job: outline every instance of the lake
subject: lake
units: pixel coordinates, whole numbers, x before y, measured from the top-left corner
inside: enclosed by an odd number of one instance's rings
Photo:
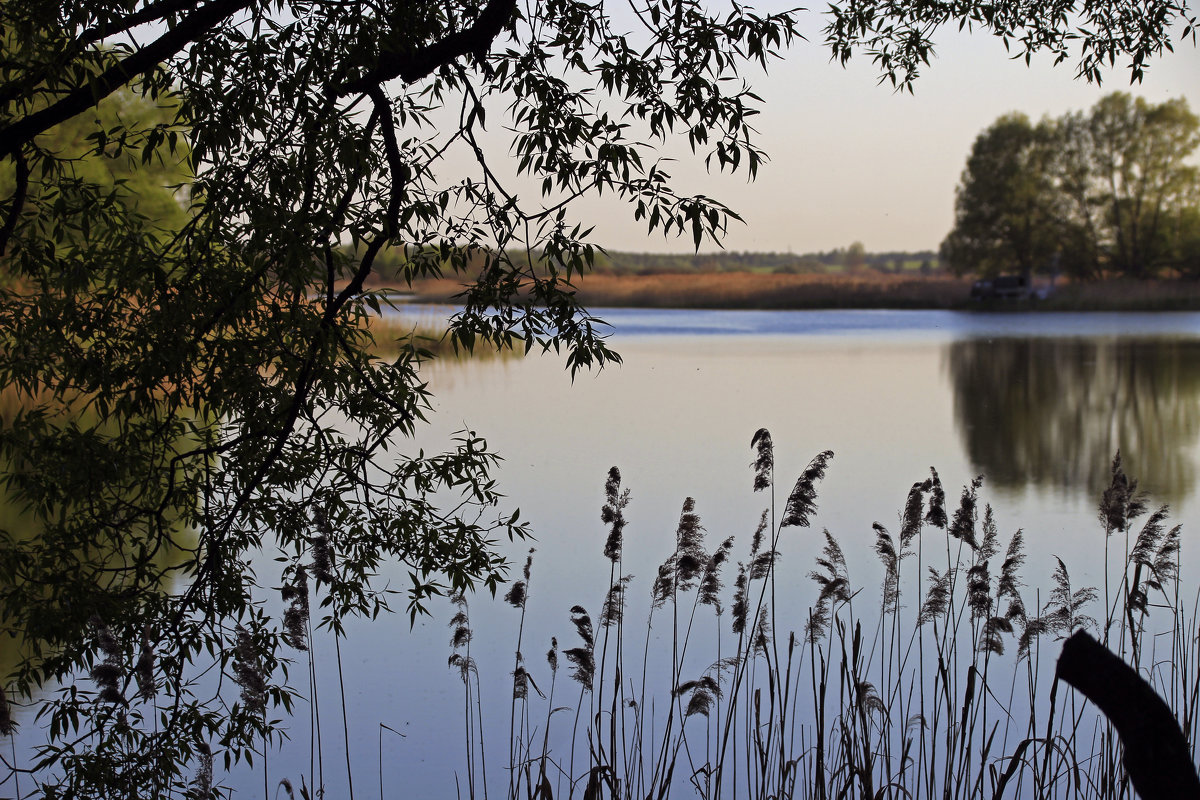
[[[615,464],[630,491],[623,567],[636,577],[629,591],[631,613],[643,620],[656,567],[671,553],[683,498],[693,497],[710,546],[735,534],[735,560],[744,551],[768,498],[752,492],[751,437],[760,426],[769,429],[775,442],[780,502],[811,458],[826,448],[836,453],[819,491],[813,530],[789,529],[781,548],[781,606],[807,607],[822,527],[834,532],[846,549],[852,583],[877,599],[883,571],[872,550],[876,520],[895,532],[907,490],[937,467],[953,508],[962,485],[983,474],[982,500],[993,504],[1003,544],[1016,529],[1024,529],[1029,559],[1024,571],[1028,584],[1047,586],[1058,554],[1080,586],[1103,584],[1103,537],[1095,509],[1118,447],[1129,473],[1184,526],[1184,585],[1195,587],[1198,559],[1188,560],[1200,519],[1195,493],[1200,425],[1200,314],[979,314],[944,312],[757,312],[601,309],[624,364],[571,380],[558,357],[445,361],[427,369],[437,411],[420,444],[430,449],[464,426],[479,432],[506,459],[498,473],[502,489],[532,524],[537,538],[523,646],[531,675],[545,688],[547,671],[542,655],[555,635],[565,649],[575,640],[567,609],[579,603],[596,616],[608,585],[609,565],[602,555],[606,530],[600,519],[605,476]],[[356,780],[372,788],[377,784],[379,722],[408,735],[405,739],[383,730],[384,786],[447,797],[466,770],[463,684],[448,664],[450,607],[444,604],[410,633],[403,618],[365,626],[343,651]],[[485,708],[491,708],[489,781],[503,788],[517,612],[503,603],[472,597],[473,649]],[[338,795],[344,767],[327,771],[326,782]],[[528,544],[507,547],[518,570]],[[799,632],[804,619],[787,623]]]
[[[616,465],[629,492],[623,572],[634,576],[628,591],[629,619],[643,632],[657,566],[672,554],[683,500],[693,497],[709,550],[730,535],[736,538],[731,560],[746,560],[749,540],[771,493],[752,493],[752,435],[766,427],[774,438],[779,510],[794,481],[818,452],[835,452],[818,492],[813,527],[785,529],[778,570],[777,641],[802,630],[817,587],[811,577],[828,528],[845,550],[851,585],[877,613],[884,570],[874,552],[876,521],[895,534],[909,487],[939,471],[952,513],[963,486],[981,474],[980,505],[992,504],[1002,549],[1016,530],[1023,530],[1028,558],[1022,573],[1028,587],[1049,587],[1058,555],[1068,564],[1073,585],[1104,585],[1104,538],[1096,507],[1118,448],[1128,473],[1183,526],[1183,586],[1199,586],[1200,556],[1192,557],[1200,511],[1195,491],[1200,453],[1200,314],[1030,314],[874,311],[770,312],[592,309],[614,327],[612,341],[625,363],[571,379],[560,356],[443,360],[424,369],[435,398],[431,423],[406,450],[443,448],[456,430],[473,429],[506,459],[496,474],[508,503],[531,523],[537,541],[501,545],[518,574],[530,546],[536,547],[521,644],[529,674],[544,692],[551,681],[544,654],[556,636],[563,651],[577,642],[568,609],[579,603],[597,617],[609,586],[610,565],[602,554],[607,530],[600,517],[608,468]],[[451,604],[442,601],[410,631],[406,615],[351,625],[341,656],[355,794],[396,796],[467,796],[464,685],[449,666]],[[512,676],[520,612],[482,596],[467,598],[474,636],[470,655],[478,667],[488,785],[498,798],[506,788]],[[320,704],[324,782],[331,797],[347,797],[340,691],[332,640],[314,641]],[[312,757],[307,708],[286,724],[294,740],[266,760],[271,797],[284,776],[298,788]],[[265,788],[260,763],[253,774],[236,770],[224,783],[260,797]],[[556,679],[563,705],[576,703],[564,666]],[[425,320],[446,310],[412,307],[398,313]],[[655,629],[650,650],[669,653],[671,640]],[[569,730],[569,714],[558,714],[553,725]],[[403,590],[405,572],[384,577]]]

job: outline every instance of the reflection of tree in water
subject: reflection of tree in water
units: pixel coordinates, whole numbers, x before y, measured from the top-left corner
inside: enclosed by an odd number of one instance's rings
[[[26,632],[15,627],[10,620],[0,611],[0,688],[12,686],[6,680],[30,658],[35,662],[34,653],[45,652],[48,643],[39,637],[33,642]],[[0,490],[0,525],[9,535],[11,544],[19,548],[24,544],[30,543],[40,535],[40,526],[33,516],[25,511],[12,497],[9,492]],[[194,531],[178,531],[172,535],[172,546],[159,550],[152,560],[162,577],[155,587],[162,592],[171,589],[170,569],[182,561],[180,547],[195,547],[198,541]],[[33,696],[34,702],[43,695],[46,687],[41,687]],[[129,542],[129,550],[136,550],[136,542]],[[118,558],[117,554],[110,554],[109,561]],[[96,592],[102,591],[103,587],[96,585]],[[0,590],[13,588],[10,586],[0,586]]]
[[[1130,473],[1139,477],[1140,486],[1166,501],[1177,502],[1192,492],[1197,470],[1190,453],[1200,433],[1200,340],[1144,339],[1087,340],[1034,338],[959,341],[950,345],[945,356],[955,394],[956,421],[971,463],[985,474],[992,485],[1012,488],[1035,485],[1098,493],[1107,482],[1110,460],[1119,447]]]
[[[78,622],[94,615],[119,622],[121,608],[128,608],[126,575],[132,561],[143,560],[153,578],[142,587],[142,599],[172,590],[175,570],[200,544],[195,530],[177,523],[180,504],[163,507],[153,528],[129,526],[117,536],[93,535],[76,547],[57,550],[59,576],[69,576],[71,592],[58,595],[59,604],[40,605],[48,596],[36,585],[11,578],[20,570],[0,569],[0,595],[5,600],[25,598],[25,608],[36,608],[38,621],[51,620],[47,629],[58,637],[52,642],[35,630],[22,626],[0,606],[0,690],[13,691],[17,684],[38,673],[37,665],[61,651],[64,641],[84,634],[91,621],[69,630],[60,626],[73,618]],[[55,505],[37,510],[28,498],[22,498],[7,481],[18,483],[19,470],[5,453],[0,463],[0,537],[0,557],[18,564],[48,558],[43,542],[47,521],[73,517],[74,508]],[[0,425],[37,406],[49,412],[56,425],[64,429],[74,425],[85,431],[106,429],[91,410],[76,408],[73,403],[29,398],[10,386],[0,390]],[[81,473],[101,474],[104,469],[106,450],[77,453]],[[34,707],[50,688],[37,681],[31,686],[32,698],[22,698],[22,705]],[[128,492],[119,492],[120,502],[137,503],[139,486]],[[96,500],[95,496],[80,490],[80,504]],[[172,443],[181,446],[190,439],[182,435]]]

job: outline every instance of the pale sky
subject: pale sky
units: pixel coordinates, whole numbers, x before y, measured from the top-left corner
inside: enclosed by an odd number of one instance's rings
[[[936,250],[953,223],[954,190],[975,137],[1002,114],[1019,110],[1033,119],[1087,109],[1106,93],[1121,89],[1157,102],[1184,96],[1195,113],[1200,113],[1200,49],[1185,41],[1149,67],[1142,83],[1130,86],[1123,61],[1106,73],[1103,87],[1075,79],[1073,61],[1053,67],[1049,58],[1035,59],[1031,66],[1011,59],[998,38],[948,29],[934,36],[936,54],[909,95],[878,83],[878,72],[863,54],[844,66],[831,63],[821,32],[826,15],[810,11],[801,14],[801,28],[810,40],[797,42],[764,76],[754,67],[744,73],[763,102],[754,123],[760,134],[758,141],[771,158],[751,185],[743,177],[706,173],[701,156],[692,156],[682,142],[669,147],[661,154],[678,158],[668,169],[680,194],[703,194],[724,202],[744,218],[745,225],[734,224],[723,242],[726,250],[803,253],[838,248],[860,240],[869,252]],[[607,198],[582,200],[573,206],[575,218],[596,228],[592,240],[611,250],[641,252],[693,252],[691,236],[666,239],[632,220],[632,209]],[[491,164],[501,173],[511,140],[495,122],[503,105],[490,112],[493,122],[484,138]],[[540,196],[535,183],[513,178],[509,188],[530,199]],[[766,0],[757,7],[764,12],[792,7],[792,0]],[[604,4],[616,16],[622,15],[623,2]],[[451,176],[464,165],[448,154]],[[717,249],[705,241],[701,252]],[[456,106],[445,111],[454,118]]]
[[[752,85],[764,101],[756,126],[771,160],[751,185],[742,178],[706,174],[698,158],[672,165],[680,189],[721,199],[744,217],[746,224],[733,227],[724,242],[727,250],[806,252],[844,247],[857,240],[869,251],[936,249],[952,225],[954,191],[974,138],[1001,114],[1019,110],[1034,119],[1089,108],[1102,95],[1115,90],[1129,91],[1155,102],[1186,96],[1193,111],[1200,114],[1200,51],[1188,41],[1152,65],[1141,84],[1130,87],[1125,66],[1119,61],[1099,87],[1074,78],[1074,65],[1067,61],[1053,68],[1046,57],[1029,66],[1009,58],[998,38],[948,31],[935,37],[938,54],[916,83],[915,95],[895,93],[889,85],[876,85],[877,73],[865,55],[844,67],[829,63],[829,51],[821,43],[819,14],[809,12],[812,40],[796,44],[766,77],[751,74]],[[649,237],[631,215],[608,204],[578,207],[596,227],[596,240],[613,251],[692,252],[691,238],[664,240],[659,234]]]

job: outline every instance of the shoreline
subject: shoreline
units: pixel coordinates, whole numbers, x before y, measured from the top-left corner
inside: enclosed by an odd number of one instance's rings
[[[585,307],[759,310],[877,309],[904,310],[1089,311],[1200,311],[1200,281],[1119,279],[1061,284],[1047,299],[974,301],[968,296],[974,279],[943,276],[921,276],[866,274],[837,275],[803,274],[714,273],[631,275],[592,273],[574,281],[578,299]],[[463,278],[414,280],[412,287],[376,281],[370,288],[402,291],[414,304],[452,304],[463,287]]]

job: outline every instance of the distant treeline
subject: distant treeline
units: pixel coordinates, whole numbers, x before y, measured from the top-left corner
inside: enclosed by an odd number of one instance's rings
[[[937,253],[931,250],[911,252],[895,251],[869,253],[857,242],[848,247],[802,254],[770,252],[729,252],[686,254],[663,254],[597,250],[594,255],[593,271],[599,274],[619,274],[642,275],[741,272],[764,274],[833,274],[873,272],[888,274],[933,275],[942,270]],[[378,281],[385,283],[405,282],[407,272],[418,272],[414,277],[430,277],[424,271],[435,262],[446,273],[454,272],[450,259],[440,259],[428,250],[419,261],[425,267],[413,270],[418,261],[404,255],[400,250],[385,250],[379,254],[373,266],[373,273]],[[468,272],[482,270],[487,254],[481,250],[461,259]],[[535,270],[545,273],[545,266],[534,253]],[[508,255],[515,262],[527,263],[524,253]]]
[[[886,273],[920,272],[930,274],[940,269],[937,255],[934,251],[866,253],[857,242],[849,247],[802,254],[770,252],[728,252],[693,254],[663,254],[633,253],[614,251],[597,256],[596,272],[650,274],[698,272],[745,272],[791,274],[818,274],[868,270]]]

